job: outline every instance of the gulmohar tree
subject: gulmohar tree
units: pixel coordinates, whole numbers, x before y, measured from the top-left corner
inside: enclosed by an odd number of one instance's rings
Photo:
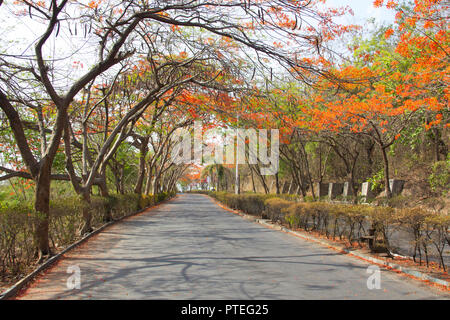
[[[1,166],[2,180],[18,177],[33,179],[35,186],[34,208],[37,213],[35,236],[39,261],[51,253],[48,236],[50,188],[52,179],[70,180],[76,192],[88,203],[92,186],[96,184],[107,194],[105,173],[119,148],[133,133],[133,127],[151,106],[156,106],[172,92],[189,83],[199,87],[211,86],[229,93],[245,83],[245,79],[252,73],[255,78],[267,80],[273,76],[270,60],[307,83],[314,74],[329,76],[328,71],[299,57],[321,51],[324,42],[344,32],[349,28],[332,22],[333,17],[343,15],[345,10],[324,10],[319,8],[320,1],[215,1],[206,3],[195,1],[82,1],[52,0],[47,1],[20,1],[2,3],[0,11],[6,7],[42,32],[35,42],[22,43],[27,55],[11,49],[0,54],[0,107],[2,111],[2,121],[14,138],[14,142],[10,139],[8,148],[20,158],[16,167]],[[70,61],[86,45],[94,55],[85,66],[80,60]],[[137,85],[134,92],[118,89],[120,83],[125,87],[130,67],[134,73],[129,84]],[[223,78],[234,79],[233,85],[219,88],[211,84],[213,79],[219,82]],[[55,160],[62,155],[65,159],[64,171],[54,168]],[[89,232],[89,214],[86,212],[83,232]],[[58,41],[63,36],[72,43],[69,47]],[[82,162],[80,166],[74,165],[75,159]],[[82,34],[86,40],[81,41],[77,37]],[[50,52],[51,42],[56,50]],[[119,105],[126,100],[125,108]],[[279,40],[271,40],[275,34]]]

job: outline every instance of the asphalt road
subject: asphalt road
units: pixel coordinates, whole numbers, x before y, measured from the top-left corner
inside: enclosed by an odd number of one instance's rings
[[[284,233],[266,228],[246,220],[219,207],[210,199],[203,195],[182,194],[173,200],[139,215],[125,220],[110,227],[70,253],[62,260],[33,284],[20,298],[25,299],[440,299],[449,299],[446,295],[433,288],[390,271],[381,271],[381,288],[369,290],[367,284],[369,263],[363,261]],[[75,274],[67,273],[70,266],[80,269],[80,289],[67,289],[67,279]]]

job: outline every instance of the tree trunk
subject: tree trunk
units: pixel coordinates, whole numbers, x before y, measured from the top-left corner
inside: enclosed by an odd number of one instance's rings
[[[302,178],[302,174],[300,170],[297,170],[297,166],[294,165],[293,167],[292,176],[297,186],[297,188],[295,192],[295,194],[300,195],[300,192],[303,198],[304,199],[306,195],[306,190],[303,183],[304,179]]]
[[[147,175],[145,189],[144,193],[147,195],[150,193],[151,186],[152,174],[153,169],[149,164],[147,171]]]
[[[125,190],[124,175],[125,174],[124,170],[124,166],[123,165],[120,169],[120,184],[119,182],[120,190],[119,189],[120,193],[120,194],[124,195],[125,194]]]
[[[308,181],[311,189],[313,199],[315,200],[316,199],[313,182],[311,175],[310,166],[309,167],[308,153],[307,153],[303,142],[301,142],[301,149],[304,160],[305,169],[307,176]],[[306,190],[302,190],[302,192],[304,191],[306,195]],[[321,183],[322,176],[320,177],[320,181]],[[302,182],[302,189],[304,187]]]
[[[160,184],[159,177],[160,179],[159,175],[157,176],[155,176],[153,184],[153,194],[155,195],[159,193],[159,182]]]
[[[254,172],[256,173],[260,180],[262,185],[263,185],[264,190],[265,194],[267,194],[269,193],[269,189],[265,180],[264,176],[260,173],[260,169],[259,165],[256,165],[256,168],[254,168]]]
[[[117,162],[114,162],[112,166],[111,165],[111,170],[114,177],[114,182],[116,191],[119,195],[121,187],[120,186],[120,177],[119,172],[120,170]]]
[[[79,234],[84,235],[89,233],[93,231],[91,224],[92,220],[92,216],[90,208],[91,207],[91,203],[90,190],[87,189],[82,192],[82,199],[83,205],[82,214],[84,222]]]
[[[140,169],[138,174],[138,178],[134,189],[134,193],[139,194],[143,193],[142,192],[143,184],[145,176],[145,166],[141,167],[140,165]]]
[[[369,177],[373,175],[373,164],[374,162],[373,157],[374,145],[375,145],[373,141],[368,141],[368,142],[364,144],[366,153],[368,166],[369,166],[368,171],[368,175]]]
[[[277,172],[275,175],[276,194],[280,194],[280,190],[279,177]]]
[[[250,167],[251,180],[252,184],[252,189],[255,194],[256,192],[256,188],[254,178],[253,169],[252,171]]]
[[[385,179],[384,177],[385,183],[385,190],[386,196],[389,200],[392,196],[392,194],[390,189],[389,180],[389,166],[388,157],[386,152],[386,148],[382,147],[381,146],[382,156],[383,154],[384,169],[384,173]]]
[[[49,166],[41,168],[39,175],[36,182],[36,186],[35,203],[34,205],[35,209],[38,214],[35,225],[35,239],[37,247],[38,261],[41,262],[43,261],[45,257],[51,255],[49,244],[49,218],[50,212],[49,208],[50,190],[50,170]]]
[[[106,173],[104,172],[100,175],[101,177],[101,184],[100,182],[98,186],[99,188],[101,197],[106,198],[106,202],[107,204],[105,208],[105,213],[103,217],[103,222],[108,222],[113,221],[112,213],[112,209],[108,200],[109,196],[109,193],[106,182]]]
[[[434,147],[435,161],[440,161],[440,141],[438,129],[434,128],[433,127],[434,143]]]
[[[148,144],[149,138],[146,138],[141,141],[140,153],[139,158],[139,170],[137,183],[136,183],[134,191],[137,195],[142,193],[143,184],[145,176],[146,171],[145,164],[145,158],[147,154],[148,148]]]
[[[220,186],[220,182],[219,175],[220,174],[216,173],[216,190],[218,193]]]

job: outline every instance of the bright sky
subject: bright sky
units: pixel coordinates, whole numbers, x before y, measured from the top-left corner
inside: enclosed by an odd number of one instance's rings
[[[15,17],[11,13],[14,9],[13,0],[6,0],[0,8],[0,36],[1,41],[0,46],[0,52],[23,55],[33,54],[34,44],[43,31],[43,26],[37,23],[33,23],[28,17]],[[367,19],[371,18],[375,18],[377,24],[390,23],[394,21],[394,11],[383,8],[374,8],[373,3],[374,0],[327,0],[325,6],[330,7],[335,7],[350,6],[354,12],[354,16],[346,15],[335,22],[343,24],[355,24],[362,25],[364,30],[369,30],[373,27],[366,24]],[[61,60],[60,64],[71,65],[72,60],[78,60],[82,62],[86,68],[96,53],[93,51],[96,47],[90,47],[80,31],[77,37],[70,34],[63,28],[57,40],[54,36],[50,38],[46,46],[46,55],[53,56],[61,51],[77,52],[76,56],[72,56],[67,60]],[[76,71],[69,67],[60,77],[69,81],[69,73]]]
[[[389,10],[385,8],[376,8],[372,5],[374,0],[326,0],[326,7],[333,7],[350,6],[354,12],[354,16],[348,16],[342,17],[342,23],[353,24],[359,24],[363,25],[366,20],[371,17],[375,18],[378,23],[390,23],[394,21],[394,16],[395,14],[393,10]],[[41,32],[37,32],[33,28],[26,23],[21,23],[28,19],[21,18],[17,18],[14,24],[14,29],[8,28],[1,28],[4,30],[0,30],[0,36],[4,37],[9,34],[14,30],[15,35],[39,36]],[[0,22],[4,26],[12,25],[6,22],[4,18],[0,18]],[[7,1],[0,12],[6,9],[6,4],[11,4],[12,1]],[[13,22],[9,19],[15,19],[10,16],[7,22]],[[12,6],[9,6],[10,9]]]
[[[327,0],[326,5],[330,7],[336,7],[349,6],[354,12],[354,16],[348,16],[344,18],[343,22],[358,24],[363,25],[366,20],[370,18],[375,18],[378,23],[391,23],[394,21],[395,11],[384,8],[375,8],[373,5],[374,0]]]

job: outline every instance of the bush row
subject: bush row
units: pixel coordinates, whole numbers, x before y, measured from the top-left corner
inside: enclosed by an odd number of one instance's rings
[[[31,203],[17,202],[13,203],[0,203],[0,278],[17,275],[23,272],[35,260],[35,245],[33,235],[33,225],[38,216],[34,211]],[[83,203],[78,196],[73,196],[50,201],[50,217],[49,232],[50,244],[55,248],[60,248],[68,246],[77,240],[83,222],[82,215]],[[174,195],[174,193],[162,193],[155,195],[141,195],[134,194],[120,195],[113,195],[106,198],[96,196],[92,196],[89,208],[92,214],[92,228],[98,228],[102,225],[106,211],[110,211],[114,220],[133,213],[141,209],[152,206]]]
[[[420,264],[423,256],[428,266],[429,260],[429,254],[432,250],[437,256],[441,267],[446,270],[444,255],[446,247],[450,246],[450,216],[433,213],[419,208],[411,208],[395,209],[390,207],[344,204],[338,204],[323,202],[303,202],[299,198],[288,195],[246,194],[239,195],[222,192],[208,192],[208,194],[231,208],[239,210],[251,215],[255,215],[288,225],[292,229],[302,229],[308,231],[314,231],[333,239],[345,240],[351,245],[362,245],[362,241],[366,241],[373,237],[373,250],[390,252],[398,250],[392,243],[395,234],[397,243],[400,237],[405,237],[411,240],[412,247],[409,251],[413,253],[414,260],[418,257]]]
[[[219,201],[225,204],[229,207],[234,209],[241,210],[249,214],[254,215],[262,215],[266,218],[270,218],[266,214],[267,204],[266,206],[266,201],[276,198],[277,199],[286,200],[293,201],[297,201],[301,198],[295,195],[286,195],[264,194],[260,194],[246,193],[237,195],[235,194],[224,192],[203,192],[215,198]]]

